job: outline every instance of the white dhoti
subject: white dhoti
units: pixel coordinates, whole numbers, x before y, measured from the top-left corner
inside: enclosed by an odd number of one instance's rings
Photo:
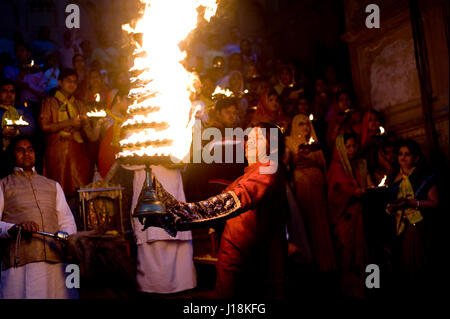
[[[152,293],[174,293],[194,288],[196,287],[196,273],[193,261],[193,256],[192,235],[190,231],[178,232],[176,237],[171,237],[165,230],[155,227],[150,227],[143,232],[143,227],[137,219],[133,219],[135,239],[136,237],[138,266],[137,281],[141,291]],[[180,170],[171,170],[161,166],[152,166],[152,172],[165,189],[168,192],[179,201],[185,201],[185,197]],[[145,180],[145,171],[141,169],[134,171],[132,210],[133,212]]]
[[[33,262],[16,268],[10,268],[1,272],[0,285],[0,299],[68,299],[78,298],[78,292],[76,288],[67,288],[66,283],[66,276],[72,273],[65,273],[66,264],[60,263]]]

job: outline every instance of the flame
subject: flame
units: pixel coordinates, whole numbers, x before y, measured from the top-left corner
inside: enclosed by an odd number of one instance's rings
[[[96,93],[95,96],[95,102],[98,102],[96,103],[100,102],[101,97],[99,93]]]
[[[28,106],[27,102],[24,102],[24,107],[27,108]]]
[[[380,134],[384,134],[385,133],[385,129],[381,126],[379,127],[380,133]]]
[[[309,116],[309,120],[312,121],[314,120],[314,118],[313,114],[310,114]]]
[[[7,126],[13,126],[11,125],[22,126],[27,126],[30,124],[22,118],[24,117],[22,116],[20,116],[18,120],[11,120],[7,118],[5,120]]]
[[[379,187],[385,187],[385,183],[387,178],[387,175],[384,175],[383,179],[381,181],[378,186]]]
[[[106,117],[107,114],[106,113],[104,110],[100,110],[94,109],[94,110],[87,113],[87,117]]]
[[[233,95],[233,92],[226,88],[227,89],[224,89],[219,86],[217,86],[215,90],[212,94],[213,98],[216,95],[221,94],[226,95],[224,96],[229,97]]]
[[[193,107],[190,100],[191,93],[195,91],[194,84],[197,76],[187,71],[182,64],[187,54],[179,46],[192,30],[196,28],[199,14],[197,8],[204,7],[203,16],[208,22],[216,12],[217,6],[216,0],[181,0],[177,1],[157,0],[140,0],[144,7],[141,18],[131,24],[125,25],[121,28],[131,34],[142,36],[141,41],[137,43],[134,53],[134,64],[130,71],[137,75],[131,79],[132,87],[128,96],[134,101],[128,108],[129,118],[122,126],[125,132],[125,137],[119,142],[123,148],[117,157],[166,155],[181,159],[189,152],[192,139],[192,129],[195,120]],[[141,124],[151,124],[153,123],[163,124],[157,128],[150,127],[138,128],[132,125]],[[171,141],[168,143],[157,143],[163,141]]]
[[[34,60],[32,60],[31,63],[31,67],[35,66],[34,65]]]
[[[308,142],[309,146],[310,145],[314,143],[315,143],[315,139],[312,137],[311,136]]]

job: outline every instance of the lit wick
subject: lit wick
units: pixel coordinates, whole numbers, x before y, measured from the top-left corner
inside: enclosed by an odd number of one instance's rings
[[[7,126],[27,126],[30,124],[24,120],[23,117],[24,116],[20,116],[18,120],[11,120],[7,118],[5,120]]]
[[[93,111],[86,113],[87,117],[96,118],[101,118],[106,117],[107,114],[106,113],[104,110],[100,110],[94,109]]]
[[[385,133],[385,129],[381,126],[379,127],[380,135],[383,135]]]
[[[314,118],[313,114],[310,114],[309,116],[309,120],[312,121],[314,120]]]
[[[386,187],[385,184],[387,177],[387,175],[384,175],[383,179],[381,181],[378,186],[379,187]]]

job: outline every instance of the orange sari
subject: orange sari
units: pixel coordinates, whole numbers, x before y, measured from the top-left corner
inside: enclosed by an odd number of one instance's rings
[[[308,121],[310,128],[312,138],[317,142],[317,137],[312,124],[307,116],[299,114],[293,117],[291,133],[286,139],[286,144],[291,153],[294,154],[293,161],[295,166],[294,173],[295,187],[297,202],[300,210],[307,226],[311,244],[315,262],[321,271],[329,271],[336,268],[335,256],[328,219],[325,176],[326,172],[326,162],[322,151],[312,152],[305,156],[298,156],[298,146],[307,142],[307,139],[299,134],[298,126],[301,120]]]
[[[363,214],[363,205],[362,201],[353,195],[356,189],[366,187],[367,167],[365,160],[359,159],[351,163],[348,158],[346,153],[343,135],[339,135],[336,141],[336,146],[332,161],[327,175],[328,183],[328,199],[330,218],[334,227],[334,233],[336,240],[337,261],[340,268],[342,277],[341,284],[342,291],[348,295],[363,298],[365,287],[364,278],[365,268],[367,264],[367,247],[364,233]]]

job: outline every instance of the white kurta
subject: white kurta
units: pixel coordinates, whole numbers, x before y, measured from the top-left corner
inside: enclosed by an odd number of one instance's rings
[[[66,264],[58,263],[34,262],[15,268],[13,267],[0,272],[0,299],[53,299],[78,298],[78,292],[76,288],[68,289],[65,284],[66,274],[65,272]],[[56,198],[58,225],[59,230],[72,234],[76,233],[77,230],[74,218],[66,201],[63,190],[60,185],[56,182],[57,193]],[[0,185],[0,240],[9,237],[7,230],[14,225],[1,221],[4,208],[4,195],[3,190]]]
[[[152,293],[173,293],[194,288],[196,285],[196,273],[193,261],[193,255],[192,236],[191,231],[179,232],[175,238],[170,236],[165,230],[155,227],[150,227],[144,231],[141,230],[143,227],[137,219],[133,219],[135,239],[136,237],[138,259],[137,280],[141,291]],[[179,201],[185,201],[185,196],[183,187],[181,174],[179,170],[174,170],[159,166],[152,166],[152,172],[165,189]],[[133,212],[145,181],[145,172],[142,167],[137,170],[135,166],[134,171],[132,210]]]

